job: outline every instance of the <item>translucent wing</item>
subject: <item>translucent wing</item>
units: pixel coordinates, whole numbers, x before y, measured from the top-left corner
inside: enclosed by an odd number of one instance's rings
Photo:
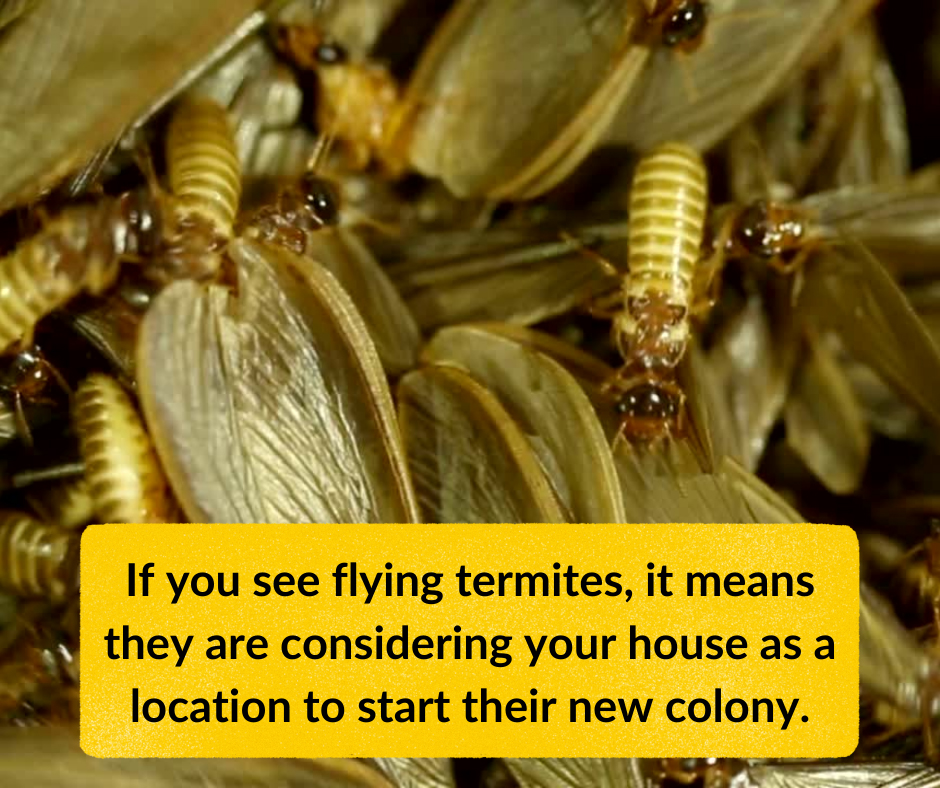
[[[814,326],[835,331],[850,354],[876,371],[902,397],[918,408],[936,424],[940,424],[940,352],[902,292],[882,264],[859,243],[845,239],[837,246],[829,246],[819,253],[808,266],[796,308],[801,319]]]
[[[0,39],[0,139],[0,209],[33,199],[41,190],[55,184],[119,135],[128,124],[146,114],[241,37],[264,21],[261,13],[254,14],[261,0],[212,0],[196,3],[179,0],[157,3],[134,0],[105,0],[91,4],[59,0],[42,0]]]
[[[453,523],[465,522],[496,523],[564,522],[565,518],[550,484],[528,439],[494,394],[460,369],[443,365],[432,365],[404,375],[398,386],[399,413],[405,447],[422,514],[426,522]]]
[[[137,362],[140,401],[171,483],[191,521],[201,522],[415,522],[417,516],[389,391],[372,342],[348,296],[326,270],[306,265],[290,253],[243,239],[229,247],[240,276],[237,298],[221,287],[179,281],[162,292],[146,315],[138,339]]]
[[[410,162],[423,174],[440,178],[459,196],[505,193],[516,180],[516,192],[524,190],[524,183],[551,169],[586,137],[595,140],[606,126],[601,117],[610,113],[631,86],[649,50],[631,43],[631,33],[642,11],[634,0],[461,0],[451,11],[421,59],[406,96],[414,115],[408,124]]]
[[[809,332],[805,339],[801,363],[797,367],[784,413],[788,443],[826,487],[836,494],[845,495],[857,491],[867,465],[871,436],[864,412],[845,373],[829,349],[814,332]]]
[[[589,301],[591,297],[611,286],[612,280],[579,249],[585,241],[563,238],[542,229],[513,229],[439,234],[436,247],[429,246],[426,238],[416,258],[393,266],[388,273],[401,289],[418,322],[426,329],[463,322],[504,321],[528,325],[568,311]],[[606,239],[597,252],[610,260],[625,259],[623,245],[615,236],[626,236],[626,223],[579,231],[579,237]]]
[[[665,48],[656,49],[635,91],[622,106],[607,138],[608,142],[627,145],[644,151],[665,140],[682,140],[704,151],[720,141],[730,130],[763,103],[793,74],[812,48],[820,43],[821,34],[836,31],[872,3],[868,0],[797,0],[782,5],[774,0],[715,0],[711,5],[706,39],[699,50],[684,58]]]
[[[623,507],[616,472],[606,436],[589,399],[574,378],[557,363],[542,353],[481,327],[462,326],[441,330],[424,350],[429,360],[459,364],[497,396],[528,438],[560,500],[565,504],[572,522],[623,522]]]
[[[414,366],[417,360],[420,341],[418,328],[412,315],[393,284],[362,241],[351,230],[341,228],[333,230],[322,230],[309,234],[306,258],[327,268],[336,278],[352,299],[366,324],[387,372],[395,376]]]

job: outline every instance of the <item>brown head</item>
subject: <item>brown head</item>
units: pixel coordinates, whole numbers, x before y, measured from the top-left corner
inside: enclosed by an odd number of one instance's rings
[[[786,253],[796,251],[806,242],[806,220],[798,209],[764,200],[758,200],[744,207],[734,220],[732,243],[747,254],[766,259],[776,258]]]
[[[627,388],[620,393],[615,404],[615,408],[620,417],[620,431],[626,439],[632,442],[648,443],[676,432],[684,405],[684,396],[675,384],[651,380],[644,380]]]
[[[707,4],[701,0],[664,0],[653,14],[650,21],[656,25],[659,38],[664,46],[686,53],[690,53],[698,49],[703,42],[708,20]]]
[[[18,352],[9,358],[7,362],[0,371],[0,391],[17,394],[27,399],[39,396],[47,386],[51,377],[50,367],[38,346],[34,345]]]

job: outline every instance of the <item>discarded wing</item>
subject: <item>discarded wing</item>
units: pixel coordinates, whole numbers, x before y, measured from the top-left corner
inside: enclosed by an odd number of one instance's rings
[[[195,522],[417,522],[417,514],[385,375],[362,321],[346,294],[326,270],[305,264],[289,252],[241,238],[228,249],[238,269],[238,296],[220,286],[178,281],[160,294],[142,322],[138,344],[137,370],[142,407],[169,480],[188,517]]]

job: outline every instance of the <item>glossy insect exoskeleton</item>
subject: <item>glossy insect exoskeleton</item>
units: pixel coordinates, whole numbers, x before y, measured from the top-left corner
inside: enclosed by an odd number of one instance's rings
[[[10,592],[23,597],[39,597],[53,603],[64,601],[77,590],[77,554],[78,540],[75,534],[46,524],[21,512],[8,510],[0,512],[0,585]]]
[[[621,432],[627,439],[650,440],[676,427],[681,419],[684,397],[675,380],[675,369],[684,355],[690,336],[690,318],[695,296],[695,271],[700,258],[707,202],[707,174],[700,155],[687,146],[667,142],[639,161],[630,196],[629,223],[629,271],[622,284],[622,309],[613,317],[612,340],[625,362],[608,388],[617,394],[617,410],[621,417]]]
[[[273,203],[262,207],[248,218],[246,230],[248,235],[289,249],[301,255],[306,249],[308,232],[339,224],[340,197],[337,190],[330,181],[308,172],[295,184],[289,185],[280,192]]]
[[[172,513],[172,502],[161,466],[134,403],[117,381],[103,374],[92,374],[79,385],[75,395],[73,418],[96,515],[102,522],[125,523],[165,522]]]
[[[676,50],[687,53],[693,52],[701,46],[708,21],[707,4],[699,0],[661,0],[649,18],[663,45]]]
[[[159,240],[159,206],[148,192],[135,191],[116,198],[106,198],[94,203],[74,206],[48,222],[39,233],[21,242],[14,251],[0,260],[0,349],[9,350],[13,343],[32,344],[32,333],[39,320],[62,306],[81,292],[99,296],[116,280],[122,260],[140,260],[153,253]]]
[[[808,237],[808,220],[804,212],[798,208],[765,200],[758,200],[733,211],[726,220],[728,224],[720,231],[724,234],[726,255],[730,257],[743,257],[752,256],[760,259],[781,272],[792,272],[805,262],[816,245]]]
[[[25,413],[25,405],[29,403],[55,404],[55,400],[47,395],[47,389],[54,380],[65,392],[69,391],[68,385],[57,371],[47,360],[38,345],[32,345],[9,357],[9,361],[0,367],[0,392],[9,398],[13,408],[17,432],[25,444],[32,445],[31,431]]]
[[[171,192],[159,254],[146,267],[149,276],[166,281],[180,278],[209,279],[218,271],[224,249],[233,236],[233,228],[241,197],[241,174],[235,138],[225,109],[211,99],[187,98],[179,103],[172,116],[167,132],[165,151],[167,174]]]
[[[277,43],[286,56],[301,68],[315,73],[319,86],[316,115],[317,126],[321,132],[341,140],[348,154],[349,164],[353,169],[364,169],[377,158],[393,174],[400,173],[402,166],[391,154],[390,140],[402,107],[401,91],[397,82],[385,67],[378,63],[353,61],[342,45],[325,37],[315,26],[284,25],[277,32]]]

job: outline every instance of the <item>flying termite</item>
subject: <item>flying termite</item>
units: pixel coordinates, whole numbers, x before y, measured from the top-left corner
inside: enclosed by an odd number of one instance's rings
[[[604,388],[613,395],[621,420],[616,439],[649,442],[681,430],[685,396],[676,379],[676,367],[684,356],[689,341],[692,311],[697,308],[696,271],[700,261],[708,197],[707,174],[701,155],[684,144],[665,143],[640,160],[635,173],[629,203],[629,229],[628,274],[622,275],[606,261],[600,261],[610,275],[622,278],[620,291],[614,294],[605,315],[604,303],[599,301],[593,312],[612,319],[611,334],[613,343],[624,363]]]

